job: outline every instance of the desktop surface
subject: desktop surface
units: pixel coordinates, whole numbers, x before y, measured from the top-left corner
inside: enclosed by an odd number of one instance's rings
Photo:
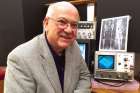
[[[92,80],[92,89],[93,93],[140,93],[140,90],[139,85],[140,85],[138,81],[135,80],[125,84],[119,87],[116,87],[105,85],[94,80]]]

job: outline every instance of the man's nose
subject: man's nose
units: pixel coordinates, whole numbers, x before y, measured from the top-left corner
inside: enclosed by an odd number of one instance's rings
[[[73,28],[72,28],[70,23],[68,23],[66,29],[64,30],[68,33],[72,33],[73,32]]]

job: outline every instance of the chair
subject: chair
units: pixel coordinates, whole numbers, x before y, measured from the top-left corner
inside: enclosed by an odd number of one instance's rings
[[[6,67],[0,67],[0,93],[3,93],[4,84],[4,80]]]

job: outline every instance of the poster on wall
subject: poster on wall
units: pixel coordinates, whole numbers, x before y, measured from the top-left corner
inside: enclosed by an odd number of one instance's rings
[[[101,24],[100,38],[99,45],[99,51],[127,51],[127,47],[128,33],[129,21],[131,17],[128,15],[124,16],[123,16],[108,18],[102,19]]]

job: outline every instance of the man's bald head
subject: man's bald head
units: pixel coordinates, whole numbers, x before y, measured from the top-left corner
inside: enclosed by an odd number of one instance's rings
[[[60,9],[65,9],[69,8],[70,9],[73,11],[77,12],[78,16],[79,14],[77,8],[72,4],[66,1],[60,1],[62,2],[57,2],[52,4],[48,7],[48,11],[47,12],[46,17],[50,17],[55,13],[57,9],[62,8]]]

